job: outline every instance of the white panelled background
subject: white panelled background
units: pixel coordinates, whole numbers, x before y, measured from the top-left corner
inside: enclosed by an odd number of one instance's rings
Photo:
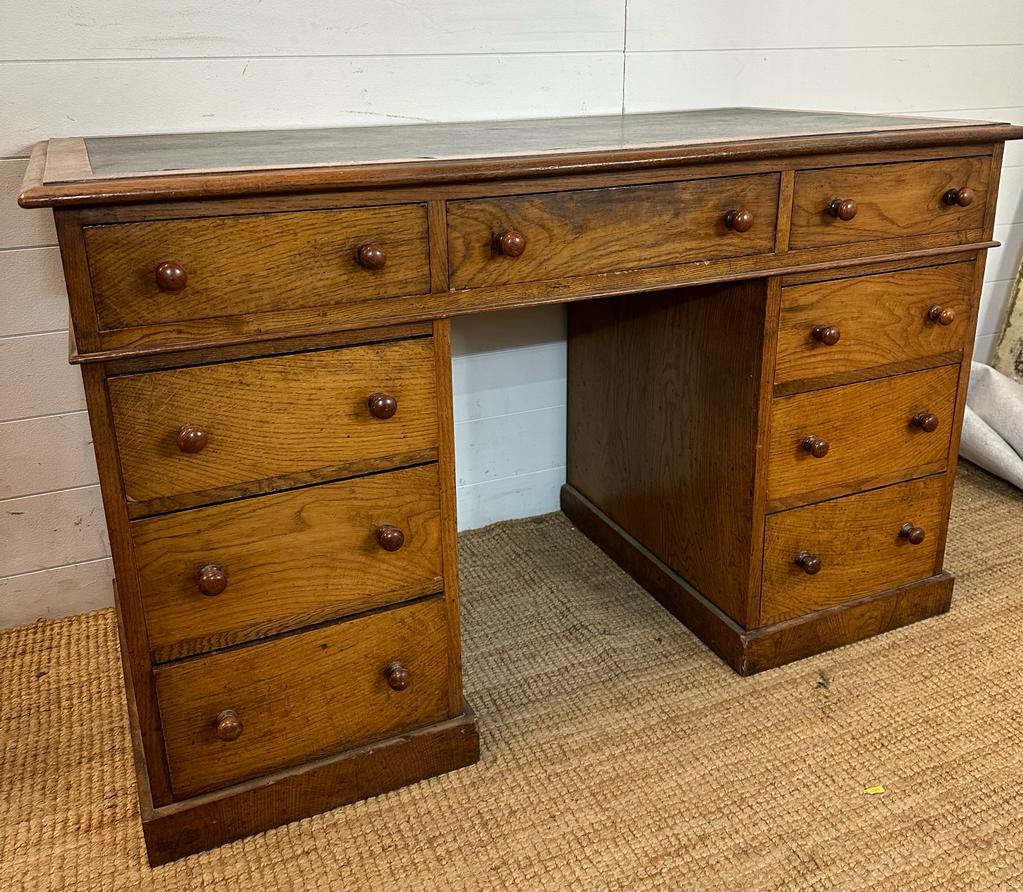
[[[65,295],[49,212],[19,210],[15,202],[31,145],[46,137],[148,132],[369,124],[649,111],[727,105],[752,105],[873,112],[909,112],[1023,122],[1023,4],[1018,0],[976,0],[964,16],[962,0],[866,0],[838,5],[799,0],[738,0],[709,4],[669,0],[519,0],[514,4],[483,4],[473,0],[377,0],[237,0],[158,3],[153,0],[0,0],[0,626],[105,606],[111,602],[108,550],[78,370],[67,365]],[[459,521],[462,528],[555,510],[565,465],[565,355],[563,311],[555,307],[457,320],[454,326],[454,384]],[[989,259],[977,344],[979,359],[990,355],[1023,247],[1023,144],[1007,148],[995,237],[1005,245]]]

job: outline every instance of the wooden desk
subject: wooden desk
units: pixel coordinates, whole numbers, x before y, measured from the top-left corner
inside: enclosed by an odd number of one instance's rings
[[[942,569],[946,524],[986,251],[990,249],[1003,141],[1023,134],[1008,124],[734,109],[652,115],[307,131],[50,140],[34,151],[21,204],[54,207],[68,287],[76,361],[82,365],[116,573],[122,647],[146,841],[153,864],[477,761],[476,722],[461,693],[448,318],[456,315],[560,301],[569,303],[568,479],[561,505],[577,525],[735,669],[746,675],[948,610],[954,580]]]

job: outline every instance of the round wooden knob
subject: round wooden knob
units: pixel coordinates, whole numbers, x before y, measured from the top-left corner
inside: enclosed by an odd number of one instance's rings
[[[379,270],[385,267],[386,257],[384,251],[377,245],[373,243],[362,244],[357,250],[356,257],[358,264],[368,270]]]
[[[243,725],[236,712],[232,709],[226,709],[218,714],[216,721],[216,732],[218,737],[222,740],[230,742],[236,740],[241,734],[243,730]]]
[[[505,256],[512,258],[516,258],[522,255],[525,251],[527,242],[525,236],[520,232],[513,230],[508,230],[500,233],[496,238],[496,244],[500,252]]]
[[[944,193],[943,199],[945,204],[950,205],[956,205],[964,208],[970,206],[974,200],[975,196],[974,190],[967,187],[961,188],[951,188]]]
[[[226,570],[222,566],[214,564],[208,564],[199,569],[196,576],[196,583],[200,592],[207,596],[215,596],[220,594],[226,589],[228,581]]]
[[[754,223],[754,216],[752,212],[745,208],[729,210],[725,216],[725,224],[729,229],[738,233],[744,233],[751,229]]]
[[[924,541],[926,534],[924,529],[907,522],[902,525],[900,529],[900,536],[908,540],[911,545],[919,545]]]
[[[838,343],[841,337],[841,331],[837,326],[825,325],[816,325],[812,330],[812,337],[821,343],[828,346],[833,346]]]
[[[187,274],[183,267],[176,261],[162,261],[156,268],[155,273],[156,284],[160,290],[167,292],[179,292],[187,286]]]
[[[800,444],[803,449],[815,458],[823,458],[829,453],[830,444],[826,439],[811,435],[804,437]]]
[[[207,446],[209,437],[208,432],[198,425],[193,423],[186,423],[180,427],[175,440],[180,451],[189,454],[194,454],[200,452]]]
[[[396,691],[402,691],[408,688],[411,680],[410,671],[398,661],[394,661],[387,666],[385,670],[385,675],[389,686]]]
[[[937,416],[933,414],[924,412],[917,412],[911,420],[913,425],[928,433],[935,431],[939,425],[939,420]]]
[[[844,221],[850,221],[855,217],[858,209],[857,204],[853,199],[841,199],[835,198],[830,201],[827,207],[827,212],[832,216]]]
[[[817,574],[821,568],[821,561],[820,557],[807,551],[801,551],[795,559],[795,563],[801,567],[806,574],[811,575]]]
[[[396,398],[389,394],[382,392],[377,392],[372,394],[368,398],[368,406],[370,414],[374,417],[383,420],[387,420],[394,416],[397,410],[397,402]]]
[[[944,308],[939,305],[935,305],[930,307],[927,313],[928,319],[932,321],[937,322],[944,326],[948,326],[955,321],[956,315],[954,309],[950,308]]]
[[[375,532],[376,538],[380,546],[385,550],[389,552],[395,552],[403,547],[405,540],[404,534],[398,527],[388,524],[378,527]]]

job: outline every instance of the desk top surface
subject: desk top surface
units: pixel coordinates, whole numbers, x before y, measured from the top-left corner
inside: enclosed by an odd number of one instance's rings
[[[915,117],[745,108],[729,108],[627,115],[289,130],[273,130],[54,139],[37,147],[20,201],[26,206],[246,194],[306,188],[344,188],[494,178],[691,162],[695,163],[819,151],[834,151],[1005,139],[1023,136],[1023,128],[984,122]]]

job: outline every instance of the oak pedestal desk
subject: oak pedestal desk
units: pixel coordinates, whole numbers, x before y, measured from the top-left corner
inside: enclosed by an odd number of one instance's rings
[[[568,301],[568,468],[561,506],[575,524],[741,675],[757,672],[948,610],[954,580],[941,565],[984,261],[991,242],[1003,141],[1023,134],[1008,124],[745,109],[513,122],[52,140],[34,150],[20,203],[54,208],[72,315],[72,360],[82,366],[114,562],[123,659],[145,838],[153,865],[477,761],[477,722],[462,697],[448,319],[459,314]]]

